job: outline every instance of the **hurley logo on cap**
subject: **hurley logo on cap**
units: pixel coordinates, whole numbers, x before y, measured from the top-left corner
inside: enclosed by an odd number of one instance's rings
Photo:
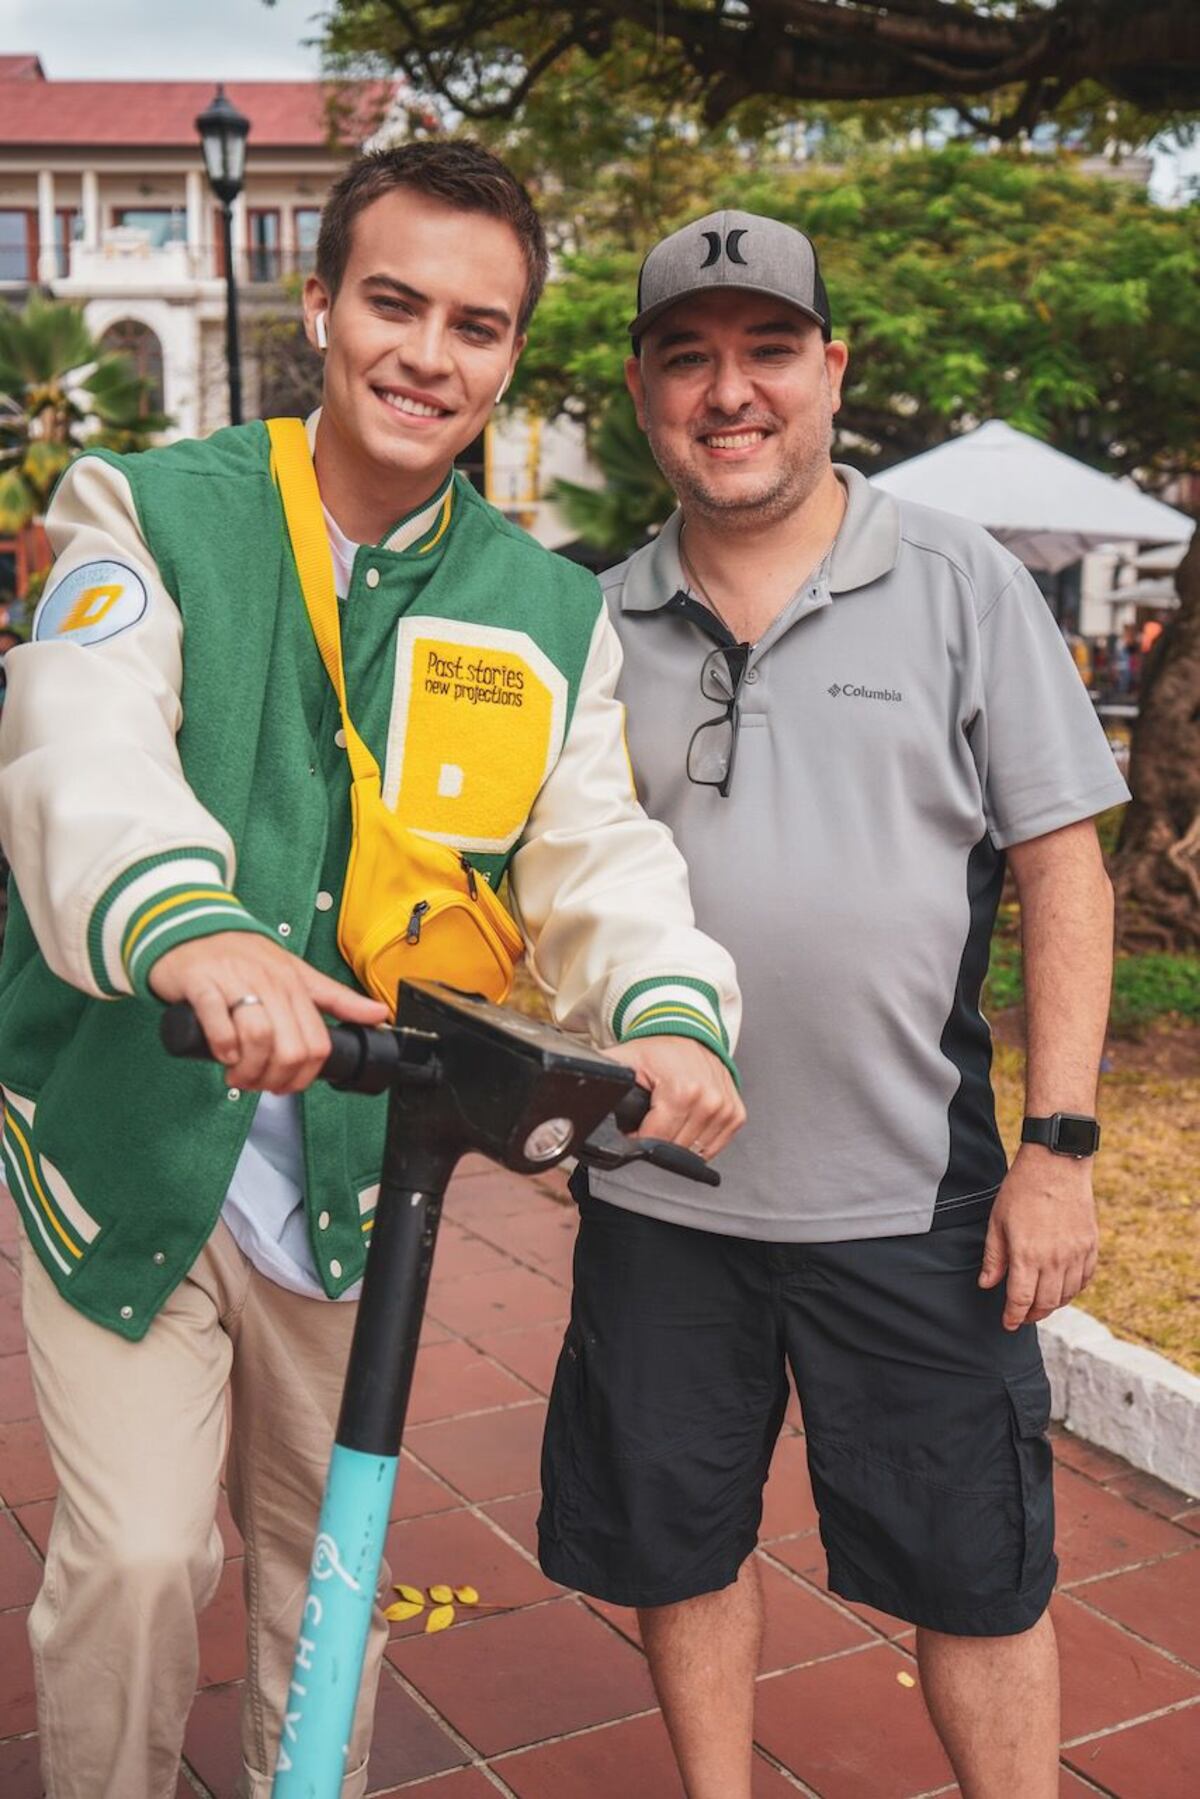
[[[748,235],[746,228],[736,228],[727,234],[724,245],[724,253],[730,262],[746,266],[746,262],[738,247],[741,239]],[[701,233],[708,245],[708,253],[701,265],[701,269],[713,266],[721,256],[722,246],[720,233],[716,231],[705,231]]]
[[[682,300],[717,289],[734,288],[784,301],[819,324],[827,341],[831,335],[830,307],[813,244],[803,233],[778,220],[734,210],[713,213],[663,239],[646,257],[639,276],[637,314],[629,328],[635,344],[663,313]]]

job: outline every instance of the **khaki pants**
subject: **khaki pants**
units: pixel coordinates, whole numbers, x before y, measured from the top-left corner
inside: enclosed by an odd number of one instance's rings
[[[199,1671],[196,1615],[213,1596],[222,1570],[223,1546],[215,1520],[220,1476],[227,1442],[229,1503],[245,1542],[244,1586],[248,1616],[248,1670],[242,1706],[243,1799],[267,1799],[356,1307],[292,1295],[257,1273],[221,1224],[142,1342],[131,1343],[85,1318],[62,1299],[28,1247],[23,1250],[23,1303],[37,1403],[60,1486],[41,1588],[30,1617],[45,1788],[51,1799],[174,1799],[184,1730]],[[376,1607],[342,1799],[360,1799],[366,1789],[366,1758],[387,1625]]]

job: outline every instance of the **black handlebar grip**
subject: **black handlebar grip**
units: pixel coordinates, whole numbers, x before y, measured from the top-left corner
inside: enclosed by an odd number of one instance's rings
[[[694,1152],[672,1143],[656,1142],[647,1149],[646,1160],[698,1183],[714,1186],[720,1186],[720,1175]],[[649,1091],[638,1082],[627,1089],[613,1109],[613,1120],[622,1133],[628,1135],[637,1130],[651,1108],[652,1097]]]
[[[697,1154],[674,1143],[660,1142],[655,1144],[652,1156],[648,1158],[656,1165],[698,1183],[718,1187],[721,1183],[720,1175]]]
[[[363,1073],[369,1053],[365,1030],[360,1026],[327,1025],[331,1046],[330,1054],[320,1071],[320,1077],[336,1086],[354,1087]]]
[[[651,1108],[651,1095],[648,1089],[635,1082],[623,1093],[613,1109],[612,1116],[617,1128],[627,1135],[637,1130]]]
[[[172,1056],[194,1059],[212,1059],[211,1052],[195,1011],[187,1001],[168,1004],[162,1015],[160,1023],[160,1037],[164,1046]]]
[[[195,1011],[187,1001],[171,1003],[165,1009],[160,1022],[160,1036],[165,1048],[174,1056],[188,1059],[213,1060],[212,1053]],[[363,1028],[351,1026],[330,1026],[331,1053],[321,1071],[321,1077],[336,1083],[352,1083],[360,1076],[367,1058],[368,1049]]]

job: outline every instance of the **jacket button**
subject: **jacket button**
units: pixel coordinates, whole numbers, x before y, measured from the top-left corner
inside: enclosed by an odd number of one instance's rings
[[[327,912],[331,910],[334,903],[332,894],[327,891],[323,890],[317,893],[315,903],[316,909],[321,912]]]
[[[287,938],[291,933],[291,925],[286,920],[277,925],[278,933],[281,937]]]
[[[372,589],[376,588],[379,584],[381,576],[378,568],[372,567],[366,571],[365,578],[366,585]]]
[[[230,1087],[227,1091],[226,1099],[234,1103],[241,1098],[241,1090],[236,1087]]]
[[[123,1320],[127,1320],[132,1319],[134,1312],[133,1307],[129,1305],[125,1305],[120,1308],[120,1315]]]
[[[327,1229],[331,1221],[330,1213],[327,1211],[323,1211],[319,1214],[318,1221],[318,1228],[322,1230]]]
[[[340,728],[334,733],[334,741],[337,746],[344,749],[347,741],[344,729]]]
[[[164,1265],[166,1260],[165,1253],[160,1250],[153,1253],[152,1260],[156,1266],[160,1266]]]
[[[331,1275],[336,1279],[341,1277],[342,1271],[342,1266],[339,1260],[332,1259],[329,1265]]]

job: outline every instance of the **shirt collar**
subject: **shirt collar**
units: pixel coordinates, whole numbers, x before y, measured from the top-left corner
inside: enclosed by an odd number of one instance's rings
[[[893,496],[876,488],[858,471],[846,465],[834,464],[835,470],[845,489],[847,498],[846,510],[830,558],[830,589],[835,594],[850,591],[874,582],[892,571],[899,555],[901,514]]]
[[[846,492],[846,510],[831,552],[823,565],[830,595],[847,592],[866,585],[889,573],[897,561],[900,537],[899,510],[893,497],[876,489],[858,471],[846,465],[833,464]],[[651,544],[634,554],[627,566],[620,602],[622,611],[649,612],[662,609],[688,585],[680,560],[679,545],[682,511],[676,508]],[[793,616],[792,608],[802,589],[784,611]]]
[[[439,492],[415,511],[401,518],[384,536],[376,547],[394,553],[401,553],[420,543],[419,555],[431,550],[441,539],[449,525],[453,507],[454,473],[452,469]],[[321,411],[319,407],[305,420],[310,454],[315,454],[316,433]]]

